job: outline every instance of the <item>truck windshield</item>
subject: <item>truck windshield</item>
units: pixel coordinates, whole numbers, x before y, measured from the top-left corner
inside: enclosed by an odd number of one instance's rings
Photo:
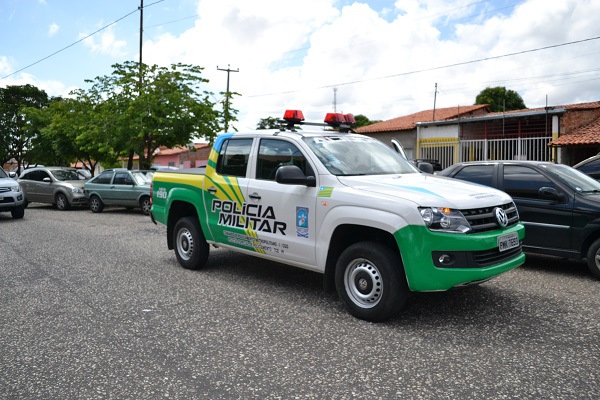
[[[416,168],[392,149],[378,140],[363,136],[350,134],[345,135],[305,137],[304,140],[323,164],[332,174],[340,176],[392,174],[413,173],[419,172]]]

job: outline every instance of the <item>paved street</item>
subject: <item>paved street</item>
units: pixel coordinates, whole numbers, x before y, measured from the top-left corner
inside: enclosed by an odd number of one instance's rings
[[[600,399],[600,282],[593,278],[583,263],[530,255],[526,265],[480,286],[452,292],[413,295],[406,310],[390,322],[375,324],[355,319],[346,312],[335,294],[323,292],[321,275],[213,248],[206,270],[190,271],[179,268],[173,252],[166,249],[165,227],[155,225],[137,210],[109,209],[98,215],[84,209],[61,212],[44,205],[31,205],[22,220],[13,220],[8,213],[0,214],[0,399],[538,399]]]

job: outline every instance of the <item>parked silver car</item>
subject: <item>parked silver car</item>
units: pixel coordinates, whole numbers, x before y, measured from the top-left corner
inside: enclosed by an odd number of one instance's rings
[[[33,202],[48,203],[53,204],[58,210],[67,210],[75,205],[87,205],[87,200],[83,191],[83,185],[87,180],[73,168],[59,167],[36,167],[27,169],[23,172],[18,180],[24,190],[26,199],[26,204]]]
[[[151,178],[146,175],[146,171],[118,169],[110,169],[104,171],[99,175],[85,183],[84,187],[85,195],[88,199],[91,211],[95,213],[101,213],[105,206],[134,207],[140,207],[144,215],[148,215],[151,207],[150,198],[150,184]]]
[[[24,215],[24,194],[19,184],[16,180],[16,175],[13,173],[8,174],[0,166],[0,212],[11,212],[11,214],[14,219],[21,219]]]

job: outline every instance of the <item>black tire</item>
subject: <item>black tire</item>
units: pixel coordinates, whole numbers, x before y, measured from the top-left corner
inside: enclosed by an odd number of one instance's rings
[[[22,205],[21,206],[11,209],[11,215],[13,219],[22,219],[24,216],[25,211],[25,207],[26,206]]]
[[[55,197],[55,205],[58,210],[63,211],[70,209],[70,205],[66,196],[62,193],[58,193]]]
[[[100,213],[102,212],[104,208],[104,204],[100,198],[96,195],[92,195],[89,199],[89,206],[90,210],[94,213]]]
[[[178,261],[181,266],[186,269],[195,270],[199,269],[205,266],[209,253],[209,246],[206,241],[197,219],[193,217],[185,217],[178,220],[174,227],[173,238],[174,250]]]
[[[598,279],[600,279],[600,239],[597,239],[589,248],[587,254],[586,259],[588,267],[592,274]]]
[[[337,262],[335,273],[335,282],[338,295],[344,303],[349,312],[356,317],[365,320],[375,322],[383,321],[397,314],[405,305],[410,293],[406,280],[401,260],[399,256],[387,247],[377,242],[360,242],[350,246],[342,252]]]
[[[150,198],[146,196],[145,196],[140,199],[140,206],[141,210],[144,215],[148,215],[150,214],[151,206]]]

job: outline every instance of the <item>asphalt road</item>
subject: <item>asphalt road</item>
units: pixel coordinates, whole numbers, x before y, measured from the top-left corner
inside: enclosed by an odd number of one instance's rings
[[[413,295],[407,309],[390,322],[375,324],[355,319],[346,312],[334,293],[324,293],[320,275],[218,249],[212,251],[208,267],[201,271],[189,271],[179,268],[173,252],[166,249],[165,228],[153,224],[137,210],[111,209],[96,215],[87,210],[59,211],[36,205],[28,207],[24,220],[12,220],[8,213],[0,213],[0,399],[563,399],[600,399],[600,282],[593,278],[583,263],[530,255],[526,265],[482,285],[452,292]]]

